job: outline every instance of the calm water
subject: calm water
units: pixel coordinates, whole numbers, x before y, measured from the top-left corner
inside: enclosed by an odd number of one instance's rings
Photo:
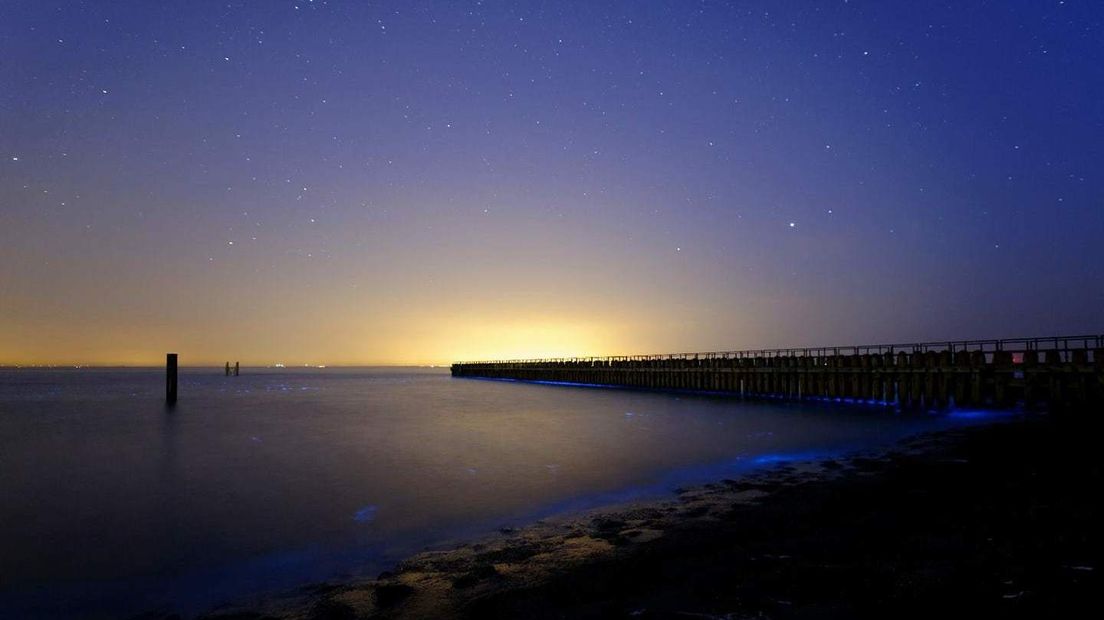
[[[196,613],[228,599],[361,571],[373,574],[410,551],[557,513],[634,497],[669,493],[675,486],[731,475],[762,464],[882,445],[912,433],[968,422],[973,416],[896,415],[883,410],[819,405],[752,404],[727,398],[457,379],[440,370],[385,369],[247,370],[238,378],[224,378],[219,370],[182,370],[179,404],[170,412],[163,407],[163,375],[161,370],[0,370],[0,617],[112,617],[154,608]]]

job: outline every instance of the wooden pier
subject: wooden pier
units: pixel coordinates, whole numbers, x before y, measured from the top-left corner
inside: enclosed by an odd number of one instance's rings
[[[905,409],[940,409],[949,407],[1078,409],[1104,405],[1104,335],[944,342],[906,344],[602,357],[460,362],[451,365],[452,376],[461,377],[735,394],[746,397],[797,400],[819,400],[878,404]]]

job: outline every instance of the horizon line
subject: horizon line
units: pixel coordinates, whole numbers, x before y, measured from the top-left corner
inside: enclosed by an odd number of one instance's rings
[[[240,368],[291,369],[309,368],[314,369],[343,368],[419,367],[423,368],[438,367],[448,367],[452,362],[447,363],[372,363],[350,364],[293,364],[289,365],[261,364],[241,364]],[[95,368],[108,369],[124,368],[135,369],[143,369],[164,368],[164,364],[125,364],[103,363],[0,363],[0,369],[48,368],[71,369]],[[212,364],[181,364],[177,368],[212,368],[219,369],[224,368],[225,362]]]

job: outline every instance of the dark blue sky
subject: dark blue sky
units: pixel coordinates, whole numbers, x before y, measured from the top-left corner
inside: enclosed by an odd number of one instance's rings
[[[1083,1],[930,3],[845,1],[829,2],[53,2],[5,1],[0,34],[0,361],[145,362],[178,348],[191,360],[306,363],[427,362],[502,355],[627,353],[1100,331],[1104,320],[1104,3]]]

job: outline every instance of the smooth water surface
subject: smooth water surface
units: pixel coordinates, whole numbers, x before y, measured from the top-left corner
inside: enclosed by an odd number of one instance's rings
[[[723,397],[458,379],[439,369],[243,369],[242,377],[223,377],[220,370],[183,369],[177,406],[165,409],[163,370],[0,370],[0,617],[116,617],[153,608],[195,613],[227,600],[359,572],[371,574],[412,551],[553,513],[669,491],[678,485],[708,480],[781,459],[804,458],[884,445],[909,434],[964,423],[963,416],[900,415],[878,408],[750,403]]]

